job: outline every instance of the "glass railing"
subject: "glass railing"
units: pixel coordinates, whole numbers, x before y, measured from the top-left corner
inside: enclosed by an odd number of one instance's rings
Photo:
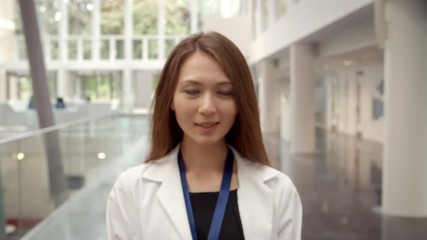
[[[137,148],[145,150],[147,144],[145,143],[148,129],[148,117],[144,115],[123,116],[117,115],[48,128],[12,138],[0,139],[0,183],[2,187],[0,198],[0,218],[4,219],[2,228],[6,230],[0,239],[49,239],[46,234],[55,234],[49,230],[49,225],[63,221],[72,227],[87,217],[75,215],[74,220],[66,219],[60,215],[71,215],[73,211],[70,207],[70,202],[76,203],[75,199],[80,197],[79,204],[105,204],[106,200],[104,195],[100,201],[93,200],[99,192],[94,185],[104,184],[107,191],[114,179],[109,179],[109,184],[102,183],[104,177],[112,178],[104,174],[108,170],[120,171],[134,163],[125,163],[118,160],[135,148],[135,144],[142,144]],[[58,234],[56,239],[84,239],[76,237],[65,238]],[[135,163],[144,161],[142,156],[141,159],[135,159]],[[70,235],[70,230],[59,233]],[[32,237],[26,237],[29,233]]]

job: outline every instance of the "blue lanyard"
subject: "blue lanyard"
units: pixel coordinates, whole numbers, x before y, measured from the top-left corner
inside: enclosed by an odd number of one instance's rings
[[[221,185],[221,189],[217,201],[208,236],[208,240],[215,240],[219,239],[219,236],[225,212],[228,200],[230,188],[231,179],[233,168],[233,155],[232,150],[228,149],[224,172]],[[191,203],[190,195],[187,180],[186,178],[184,162],[181,151],[180,151],[178,155],[178,160],[181,179],[184,195],[187,212],[188,217],[193,240],[197,240],[198,239],[193,211]]]

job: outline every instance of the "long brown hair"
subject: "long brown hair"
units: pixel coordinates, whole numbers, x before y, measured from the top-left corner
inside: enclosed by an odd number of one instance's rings
[[[171,108],[174,93],[177,83],[180,69],[186,59],[196,51],[201,51],[211,56],[220,66],[233,85],[234,100],[237,107],[237,115],[234,123],[230,130],[225,136],[226,142],[232,146],[244,157],[252,161],[267,165],[270,165],[263,142],[261,133],[257,100],[253,82],[247,62],[240,51],[231,41],[221,34],[214,32],[208,32],[191,35],[179,43],[170,54],[162,71],[160,77],[155,93],[152,107],[153,111],[151,122],[152,126],[151,131],[151,146],[147,161],[155,160],[164,156],[170,152],[183,138],[183,132],[177,123],[175,115]]]

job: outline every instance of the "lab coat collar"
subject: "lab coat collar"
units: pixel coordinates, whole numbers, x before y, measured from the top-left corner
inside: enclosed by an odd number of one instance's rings
[[[274,198],[272,189],[267,184],[267,182],[276,176],[278,172],[259,163],[255,163],[242,157],[237,151],[233,149],[234,155],[237,163],[238,169],[239,188],[237,193],[238,195],[238,205],[245,238],[250,239],[272,239],[273,223],[273,210]]]
[[[273,192],[265,183],[278,174],[277,172],[260,164],[252,162],[243,158],[235,149],[231,147],[237,164],[239,185],[238,194],[238,203],[244,234],[246,238],[261,239],[271,239],[273,220]],[[177,157],[180,146],[179,144],[166,156],[154,162],[152,166],[144,172],[142,177],[149,180],[159,182],[161,185],[158,192],[159,199],[180,235],[182,239],[192,239],[191,232],[188,220],[184,198],[180,177]]]
[[[159,182],[161,184],[158,193],[158,197],[160,201],[180,235],[182,239],[192,239],[191,231],[189,225],[181,182],[177,158],[180,145],[178,145],[168,154],[162,158],[154,161],[152,166],[143,174],[143,178],[150,180]]]

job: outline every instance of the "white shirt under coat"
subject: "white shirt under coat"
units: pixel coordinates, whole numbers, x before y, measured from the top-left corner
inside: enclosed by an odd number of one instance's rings
[[[121,240],[192,240],[181,183],[177,157],[179,146],[160,159],[139,165],[121,173],[113,187],[108,198],[106,217],[107,221],[108,239]],[[237,191],[239,211],[245,239],[264,240],[270,239],[275,240],[301,240],[302,206],[297,190],[288,176],[273,168],[246,160],[233,148],[234,157],[236,161],[239,186]]]

